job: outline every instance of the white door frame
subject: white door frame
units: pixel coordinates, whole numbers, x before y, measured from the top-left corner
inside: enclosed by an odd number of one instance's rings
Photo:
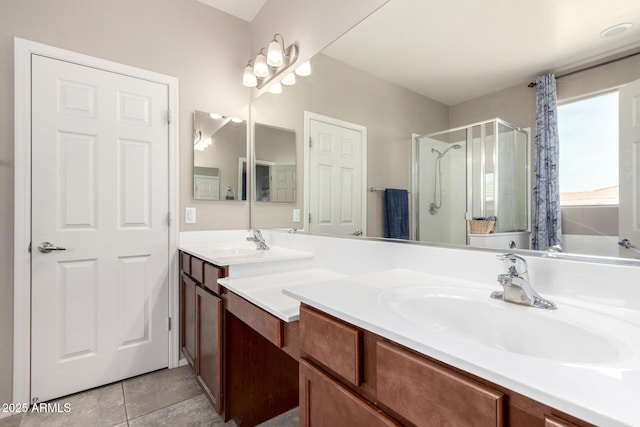
[[[367,236],[367,207],[368,199],[367,186],[368,182],[367,177],[367,165],[368,161],[367,154],[367,128],[364,126],[348,122],[308,111],[304,111],[304,134],[303,145],[304,163],[303,172],[304,186],[303,197],[304,195],[303,207],[304,211],[303,226],[303,231],[309,231],[309,220],[310,199],[309,195],[310,175],[309,167],[310,155],[309,151],[310,125],[310,120],[315,120],[361,132],[362,136],[361,153],[361,167],[362,205],[361,220],[363,236]]]
[[[169,135],[169,179],[167,184],[169,191],[169,212],[170,218],[168,243],[169,247],[169,304],[168,311],[173,324],[169,333],[169,344],[168,353],[169,367],[177,367],[179,363],[179,310],[177,249],[178,245],[178,189],[177,185],[178,169],[178,78],[168,76],[30,41],[14,37],[14,151],[14,325],[13,358],[13,403],[30,403],[31,337],[31,256],[29,250],[31,242],[31,56],[35,54],[166,85],[168,90],[170,114]]]

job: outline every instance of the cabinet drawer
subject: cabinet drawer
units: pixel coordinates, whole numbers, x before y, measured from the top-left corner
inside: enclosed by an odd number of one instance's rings
[[[226,301],[226,308],[228,311],[279,348],[282,348],[284,344],[283,333],[283,322],[279,319],[251,303],[233,293],[228,291],[224,293]]]
[[[197,282],[202,283],[204,282],[204,268],[205,262],[200,259],[195,257],[191,257],[191,275]]]
[[[484,427],[504,425],[504,395],[501,393],[397,347],[383,342],[378,342],[376,347],[377,365],[376,369],[378,402],[404,417],[409,421],[419,426],[459,425]]]
[[[308,363],[300,361],[300,426],[311,427],[362,426],[373,427],[392,426],[400,426],[400,425],[373,406]]]
[[[191,257],[190,255],[184,252],[180,252],[180,266],[181,270],[187,274],[191,275],[191,262],[190,264]]]
[[[220,295],[221,291],[220,287],[217,282],[218,278],[226,277],[226,268],[222,267],[218,267],[208,263],[204,263],[204,269],[203,273],[204,277],[202,283],[204,287],[219,295]]]
[[[547,427],[577,427],[577,424],[572,423],[554,416],[552,415],[545,415],[545,421],[544,426]]]
[[[362,373],[362,333],[354,327],[305,307],[301,305],[300,312],[300,348],[302,356],[306,355],[323,365],[356,386],[361,385]]]

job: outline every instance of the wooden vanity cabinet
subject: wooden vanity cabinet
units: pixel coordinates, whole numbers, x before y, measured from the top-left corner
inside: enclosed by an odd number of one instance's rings
[[[223,339],[224,310],[217,279],[227,275],[227,268],[213,265],[181,251],[180,256],[181,275],[180,280],[180,306],[181,318],[180,339],[182,352],[186,360],[192,365],[198,381],[218,413],[222,415]]]
[[[198,381],[209,398],[218,414],[222,414],[222,363],[223,331],[222,327],[223,305],[221,298],[201,287],[197,287],[195,301],[196,325],[196,365],[195,369]]]
[[[196,347],[195,332],[196,322],[195,299],[197,286],[195,281],[185,273],[182,273],[180,283],[181,317],[181,331],[180,338],[182,354],[193,367],[196,359]]]
[[[301,426],[393,425],[422,426],[482,426],[553,427],[585,427],[589,424],[500,386],[440,362],[303,304],[300,310],[300,412]]]
[[[259,424],[298,406],[299,402],[299,369],[298,322],[285,322],[229,290],[223,289],[222,296],[225,303],[225,335],[224,388],[225,392],[224,405],[225,422],[233,418],[243,426],[251,426]]]
[[[396,345],[381,341],[377,343],[376,360],[377,400],[378,404],[400,415],[416,425],[429,425],[438,426],[447,424],[483,427],[488,426],[504,426],[505,403],[504,393],[481,384],[429,360],[406,351]]]
[[[322,371],[304,360],[300,362],[300,426],[311,427],[365,426],[369,427],[400,426],[398,422],[386,415],[379,409],[333,379]]]

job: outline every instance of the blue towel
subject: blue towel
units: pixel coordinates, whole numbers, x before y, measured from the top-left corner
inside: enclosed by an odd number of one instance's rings
[[[409,239],[409,226],[408,191],[399,189],[385,189],[384,216],[384,238]]]

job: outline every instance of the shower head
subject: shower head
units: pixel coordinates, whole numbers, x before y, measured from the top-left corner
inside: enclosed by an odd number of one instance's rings
[[[443,158],[446,153],[452,149],[458,150],[456,149],[460,149],[463,147],[459,144],[454,144],[443,151],[445,152],[440,152],[440,151],[433,148],[431,150],[432,153],[436,153],[438,154],[438,158]]]

